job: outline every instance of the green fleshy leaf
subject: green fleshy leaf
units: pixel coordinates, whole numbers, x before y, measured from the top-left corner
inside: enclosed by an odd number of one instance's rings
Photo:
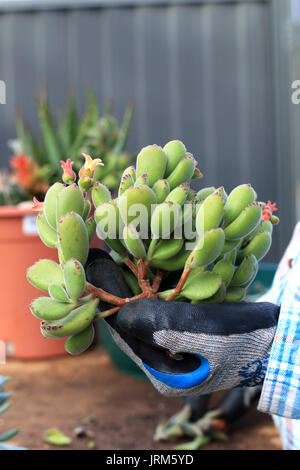
[[[65,302],[66,303],[70,301],[70,300],[65,290],[62,286],[56,284],[52,284],[51,286],[50,284],[48,291],[50,296],[54,299],[61,302]]]
[[[71,444],[72,443],[72,439],[64,434],[60,430],[51,428],[53,429],[49,429],[44,432],[44,440],[49,444],[56,446],[66,446]]]
[[[55,262],[51,260],[43,259],[45,260],[40,260],[32,266],[27,270],[27,278],[30,283],[35,287],[46,292],[47,292],[50,285],[54,284],[64,286],[64,282],[63,275],[62,271],[59,265]]]

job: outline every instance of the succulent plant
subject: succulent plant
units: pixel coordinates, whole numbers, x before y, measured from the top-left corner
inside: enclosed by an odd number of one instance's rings
[[[11,397],[11,393],[7,392],[5,393],[3,385],[10,379],[8,377],[4,377],[0,376],[0,415],[2,414],[10,407],[11,403],[7,401]],[[19,431],[20,430],[16,428],[2,434],[0,434],[0,450],[24,450],[24,448],[10,446],[3,443],[13,438]]]
[[[80,150],[84,153],[96,156],[102,159],[104,166],[98,166],[96,171],[95,178],[103,183],[111,190],[117,190],[121,176],[125,168],[129,166],[134,160],[135,156],[125,152],[126,144],[132,118],[133,106],[129,105],[125,111],[121,126],[112,113],[112,103],[110,100],[104,114],[86,134],[82,148]]]
[[[47,191],[44,204],[36,204],[40,211],[37,221],[40,236],[45,245],[58,249],[59,263],[48,260],[41,260],[29,268],[27,275],[29,282],[49,295],[35,299],[31,305],[31,312],[41,320],[41,333],[47,337],[66,337],[65,349],[72,354],[81,353],[90,346],[94,333],[93,321],[116,313],[124,304],[137,298],[150,297],[173,301],[200,303],[236,302],[244,299],[248,288],[255,278],[259,262],[270,249],[273,227],[279,220],[273,213],[277,205],[257,201],[257,195],[250,184],[240,184],[227,195],[223,187],[203,188],[197,193],[190,188],[191,180],[202,176],[195,159],[182,142],[176,140],[167,143],[163,148],[157,145],[151,145],[142,149],[137,156],[136,165],[127,167],[122,174],[117,197],[113,198],[109,189],[94,177],[104,165],[99,158],[94,160],[85,154],[85,164],[80,170],[77,184],[70,159],[64,166],[63,180],[66,184],[56,183]],[[120,266],[126,280],[134,295],[131,299],[124,299],[110,294],[86,281],[84,267],[88,256],[89,246],[95,232],[106,241],[112,257]],[[115,306],[106,311],[98,312],[99,299]]]
[[[36,138],[28,125],[24,121],[20,114],[17,115],[16,124],[20,152],[30,158],[38,167],[40,180],[46,183],[52,184],[60,179],[60,162],[66,160],[67,156],[74,160],[74,169],[78,172],[83,162],[82,153],[91,153],[96,156],[100,156],[105,164],[105,169],[94,177],[104,179],[106,185],[113,190],[117,188],[120,177],[123,171],[130,163],[134,157],[125,152],[125,148],[131,121],[133,108],[130,104],[125,111],[123,121],[120,125],[114,116],[111,101],[107,105],[104,114],[100,116],[99,107],[93,92],[89,89],[87,107],[83,118],[79,119],[74,94],[70,95],[68,106],[65,112],[61,112],[57,118],[51,110],[47,93],[41,93],[37,100],[37,105],[41,136],[41,142]]]

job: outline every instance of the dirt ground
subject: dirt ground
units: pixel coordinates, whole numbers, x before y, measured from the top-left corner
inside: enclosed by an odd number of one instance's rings
[[[10,360],[4,365],[0,366],[0,375],[12,377],[5,388],[13,392],[13,405],[5,414],[5,419],[0,428],[3,431],[13,427],[21,427],[21,432],[14,438],[13,443],[32,449],[58,449],[43,442],[43,434],[46,429],[57,428],[72,438],[72,444],[67,449],[87,449],[90,441],[94,443],[94,448],[102,450],[151,450],[172,449],[174,444],[153,442],[153,437],[156,426],[162,417],[171,415],[180,409],[180,400],[159,395],[147,381],[139,380],[125,375],[116,370],[101,347],[97,347],[77,358],[69,356],[39,361],[22,361]],[[281,449],[280,437],[270,417],[254,409],[239,422],[238,429],[234,430],[227,442],[215,442],[202,449],[275,450]],[[82,438],[76,437],[73,432],[77,421],[92,415],[92,421],[87,425],[90,435]]]

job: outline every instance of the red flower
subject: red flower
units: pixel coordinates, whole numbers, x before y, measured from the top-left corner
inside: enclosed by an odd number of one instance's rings
[[[30,189],[31,187],[37,171],[37,164],[31,160],[31,158],[24,154],[19,154],[11,159],[11,166],[15,171],[15,175],[20,185],[25,189]]]
[[[10,164],[14,171],[13,175],[21,187],[30,192],[34,194],[44,194],[49,187],[48,183],[43,180],[40,175],[40,169],[39,165],[28,156],[21,153],[11,158]]]
[[[262,219],[265,221],[270,220],[273,212],[278,210],[275,203],[272,204],[270,200],[268,200],[268,202],[263,209],[262,214]]]

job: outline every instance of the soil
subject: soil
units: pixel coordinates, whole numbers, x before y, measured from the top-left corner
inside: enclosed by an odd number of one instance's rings
[[[157,425],[163,417],[170,416],[179,410],[181,405],[180,400],[162,396],[146,381],[130,377],[116,370],[108,357],[101,347],[97,347],[79,357],[66,356],[47,360],[31,361],[8,360],[6,364],[0,366],[0,375],[12,377],[5,388],[13,393],[13,405],[5,414],[4,423],[0,422],[2,431],[15,427],[20,427],[21,431],[13,440],[13,444],[24,446],[30,449],[58,449],[44,442],[43,435],[48,428],[58,428],[72,439],[72,444],[64,448],[77,450],[92,447],[102,450],[151,450],[172,449],[175,443],[159,443],[152,440]],[[266,450],[281,450],[280,436],[270,416],[260,413],[254,408],[241,420],[225,442],[214,442],[201,449]],[[86,426],[88,436],[77,438],[74,432],[79,420],[90,416],[90,421]],[[175,444],[185,442],[181,440]]]

